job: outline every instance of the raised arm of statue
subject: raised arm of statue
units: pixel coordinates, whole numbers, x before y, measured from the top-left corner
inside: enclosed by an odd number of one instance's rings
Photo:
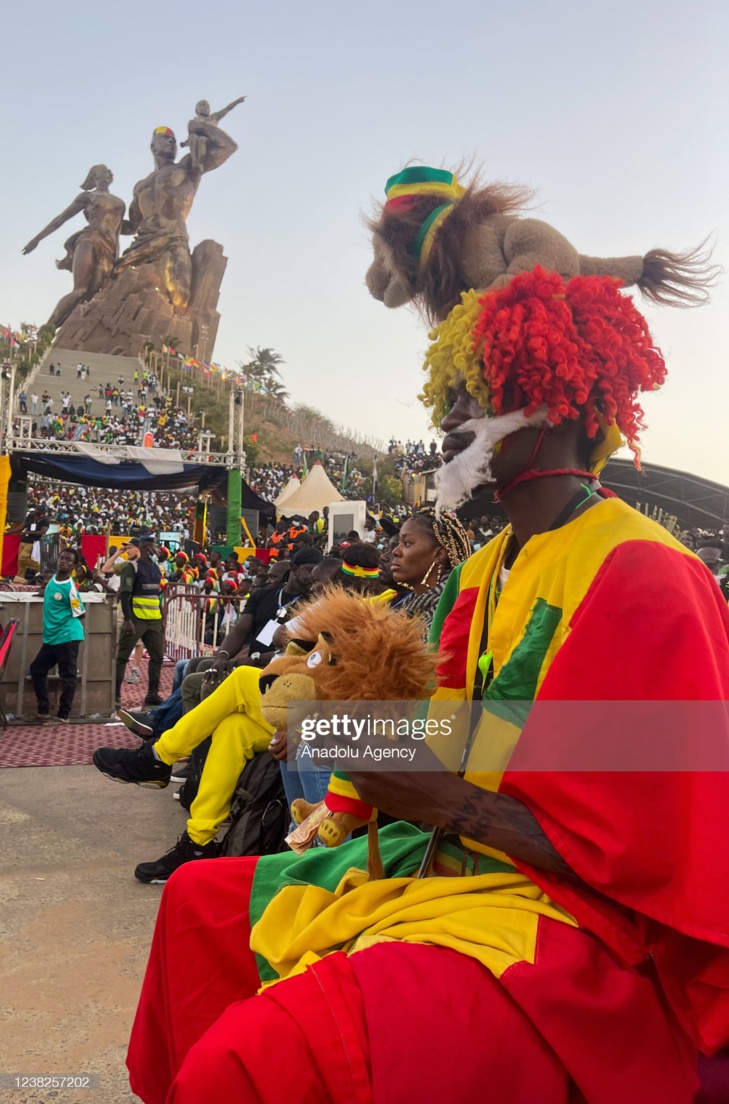
[[[242,96],[233,101],[225,107],[210,115],[210,120],[217,124],[236,106],[246,100],[246,96]]]
[[[84,210],[89,200],[89,194],[82,191],[67,208],[58,215],[42,230],[26,244],[22,251],[24,256],[35,250],[39,243],[58,229],[65,223]]]

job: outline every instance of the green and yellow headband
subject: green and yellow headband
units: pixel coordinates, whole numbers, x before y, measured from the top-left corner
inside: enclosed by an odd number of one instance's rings
[[[441,196],[445,201],[431,212],[420,227],[412,247],[412,253],[421,269],[425,267],[438,229],[452,211],[455,203],[466,191],[453,173],[425,166],[412,166],[389,178],[385,186],[386,199],[385,213],[409,210],[420,196]]]
[[[350,576],[367,579],[377,579],[379,576],[379,567],[367,568],[357,565],[351,565],[343,561],[341,568],[342,573]]]

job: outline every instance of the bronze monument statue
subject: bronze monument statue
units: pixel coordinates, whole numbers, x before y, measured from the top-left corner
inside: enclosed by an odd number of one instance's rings
[[[203,359],[211,358],[219,321],[216,309],[221,281],[227,262],[220,244],[210,241],[200,242],[191,257],[186,222],[203,174],[221,166],[239,147],[218,125],[219,120],[245,98],[240,98],[212,115],[206,101],[198,102],[196,118],[190,122],[189,153],[176,162],[177,144],[173,130],[165,126],[157,127],[152,136],[153,172],[136,184],[128,218],[121,223],[121,233],[135,235],[131,244],[116,261],[103,288],[75,302],[56,336],[57,347],[130,356],[139,354],[150,340],[159,345],[167,334],[175,333],[179,350]]]
[[[207,145],[207,130],[204,124],[217,126],[221,120],[237,105],[244,102],[247,97],[241,96],[225,107],[212,114],[211,115],[209,102],[205,100],[199,101],[196,105],[196,117],[188,123],[188,140],[182,142],[181,147],[189,147],[193,166],[200,169],[205,164]]]
[[[104,164],[92,166],[82,186],[82,191],[65,210],[57,216],[22,249],[24,255],[31,253],[41,241],[53,233],[70,219],[83,212],[88,223],[87,227],[72,235],[65,243],[66,257],[56,262],[58,269],[68,269],[73,273],[74,289],[60,300],[50,317],[49,322],[56,327],[60,326],[77,306],[93,298],[110,276],[118,254],[118,241],[126,204],[120,199],[110,194],[109,189],[114,176]]]
[[[136,233],[135,239],[115,265],[114,277],[127,268],[155,265],[158,275],[148,274],[157,284],[162,280],[176,315],[184,315],[189,303],[192,275],[192,265],[185,222],[188,216],[203,173],[211,171],[224,163],[238,148],[235,142],[213,122],[200,122],[198,137],[205,145],[203,162],[199,168],[194,165],[192,155],[188,154],[175,164],[177,145],[173,131],[166,127],[157,127],[153,134],[151,146],[156,168],[149,176],[136,184],[128,219],[122,226],[122,233]]]

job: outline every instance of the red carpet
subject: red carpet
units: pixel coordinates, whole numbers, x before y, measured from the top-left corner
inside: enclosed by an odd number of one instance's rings
[[[119,722],[111,725],[102,722],[76,723],[72,722],[69,726],[56,723],[20,725],[11,724],[6,731],[0,728],[0,768],[87,765],[92,762],[92,752],[99,746],[136,748],[140,741]],[[147,685],[146,660],[142,664],[142,681],[138,684],[124,684],[122,699],[125,708],[141,710]],[[174,669],[174,664],[165,664],[162,670],[160,691],[163,698],[170,693]]]

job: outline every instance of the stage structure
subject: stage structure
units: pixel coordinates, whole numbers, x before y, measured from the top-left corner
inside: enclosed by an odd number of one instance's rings
[[[199,435],[197,450],[174,450],[123,445],[99,445],[78,441],[37,439],[31,436],[31,418],[12,416],[15,387],[13,365],[4,365],[0,377],[0,562],[6,521],[10,486],[24,483],[30,473],[74,484],[111,489],[150,491],[155,490],[190,491],[206,498],[215,493],[227,499],[227,543],[233,547],[241,545],[241,518],[243,509],[256,511],[267,523],[275,521],[275,507],[253,491],[245,481],[244,424],[244,393],[241,385],[230,392],[228,452],[210,451],[210,433],[203,430]]]
[[[83,214],[88,224],[65,242],[66,256],[56,265],[73,273],[74,287],[55,307],[49,320],[57,329],[56,348],[136,357],[150,342],[158,347],[174,338],[177,349],[205,363],[212,359],[219,321],[217,302],[227,262],[221,244],[207,239],[190,251],[186,222],[203,175],[222,166],[239,147],[218,123],[241,99],[212,114],[207,101],[200,101],[188,126],[189,153],[177,162],[177,138],[168,126],[157,126],[150,139],[154,170],[135,185],[127,219],[123,200],[109,193],[114,174],[104,165],[92,166],[76,198],[23,248],[26,255],[73,217]],[[131,244],[120,252],[120,236],[132,236]]]

